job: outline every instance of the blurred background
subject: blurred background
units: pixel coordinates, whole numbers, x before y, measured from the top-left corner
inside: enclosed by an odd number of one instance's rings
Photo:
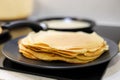
[[[48,17],[63,16],[71,16],[81,18],[88,18],[93,20],[97,22],[97,24],[101,25],[116,26],[120,26],[120,7],[119,9],[120,0],[34,0],[33,3],[34,1],[34,6],[33,10],[34,8],[32,15],[31,14],[30,19],[36,19]]]
[[[81,18],[86,18],[94,20],[97,24],[101,25],[116,26],[120,26],[120,7],[119,9],[120,0],[0,0],[0,20],[4,20],[21,19],[28,18],[32,20],[35,20],[48,17],[62,17],[67,16]]]

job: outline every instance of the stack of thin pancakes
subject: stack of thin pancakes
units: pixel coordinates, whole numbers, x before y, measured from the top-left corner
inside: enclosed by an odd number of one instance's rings
[[[90,62],[94,60],[100,56],[107,50],[108,50],[108,46],[105,40],[96,33],[95,32],[91,33],[79,32],[72,32],[48,31],[41,31],[37,33],[33,32],[30,32],[27,36],[23,38],[18,41],[19,51],[21,53],[27,58],[38,60],[51,61],[62,61],[70,63],[86,63]]]

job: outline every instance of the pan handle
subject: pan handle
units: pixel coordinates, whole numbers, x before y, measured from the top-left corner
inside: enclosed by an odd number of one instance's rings
[[[25,27],[30,27],[33,31],[37,32],[41,30],[47,30],[47,26],[42,26],[36,22],[24,20],[20,20],[22,21],[15,21],[8,23],[7,23],[1,26],[4,28],[10,29],[13,28],[27,26]]]

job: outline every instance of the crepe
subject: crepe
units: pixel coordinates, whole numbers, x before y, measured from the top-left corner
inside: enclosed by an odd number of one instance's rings
[[[28,36],[29,39],[32,44],[34,44],[41,43],[41,42],[46,44],[53,48],[59,49],[62,50],[70,49],[75,47],[76,48],[92,49],[95,49],[102,45],[103,41],[104,42],[103,38],[102,38],[95,33],[89,34],[82,32],[75,32],[77,33],[73,32],[59,32],[53,31],[49,31],[46,33],[47,32],[34,33],[30,33]],[[33,36],[35,37],[37,38],[33,38]]]
[[[0,27],[0,35],[2,32],[3,31],[1,25]]]
[[[119,49],[119,53],[120,51],[120,40],[118,45]]]
[[[108,46],[105,40],[96,33],[94,32],[90,34],[91,33],[79,32],[69,32],[51,31],[41,31],[37,33],[32,32],[27,35],[26,37],[19,40],[18,44],[19,48],[19,52],[23,54],[23,56],[24,56],[31,59],[35,59],[49,61],[57,61],[55,60],[64,61],[70,63],[86,63],[90,62],[94,60],[100,56],[107,50],[108,50]]]
[[[84,60],[76,58],[67,58],[60,56],[56,54],[51,53],[37,52],[34,51],[26,48],[23,46],[22,45],[22,49],[20,50],[21,54],[22,52],[24,56],[28,58],[33,59],[39,60],[40,58],[40,60],[49,61],[57,61],[55,60],[60,61],[64,61],[70,63],[86,63],[92,60],[93,59],[90,59],[86,60],[88,59]]]

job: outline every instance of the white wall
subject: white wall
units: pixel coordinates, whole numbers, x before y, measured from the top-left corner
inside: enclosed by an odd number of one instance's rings
[[[120,26],[120,0],[34,0],[34,10],[33,14],[31,18],[36,19],[47,17],[64,16],[71,16],[81,18],[88,18],[96,21],[98,25],[99,24],[110,25]]]

